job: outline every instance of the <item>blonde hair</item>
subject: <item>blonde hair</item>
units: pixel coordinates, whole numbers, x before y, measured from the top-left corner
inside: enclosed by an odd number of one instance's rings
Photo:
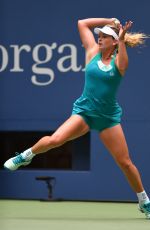
[[[130,47],[135,47],[141,45],[145,43],[145,39],[150,38],[150,36],[147,35],[143,33],[127,33],[126,32],[125,37],[124,41],[125,39],[125,44]]]
[[[124,40],[126,45],[129,47],[135,47],[141,45],[145,43],[145,39],[150,38],[150,36],[143,33],[138,33],[134,32],[128,33],[128,31],[125,35],[125,36]],[[110,27],[118,34],[119,34],[119,30],[117,26],[118,25],[107,25]]]

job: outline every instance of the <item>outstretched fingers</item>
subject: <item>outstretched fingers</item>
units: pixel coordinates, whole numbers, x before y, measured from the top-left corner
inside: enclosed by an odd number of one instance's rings
[[[123,30],[127,31],[128,30],[132,27],[133,22],[131,21],[127,21],[123,27]]]
[[[131,21],[127,21],[125,24],[125,25],[120,24],[119,27],[119,40],[124,40],[124,37],[126,33],[132,26],[133,22]]]

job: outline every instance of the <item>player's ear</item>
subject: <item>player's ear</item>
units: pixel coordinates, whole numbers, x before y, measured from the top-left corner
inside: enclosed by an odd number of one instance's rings
[[[118,40],[115,40],[114,38],[113,45],[116,46],[118,45]]]

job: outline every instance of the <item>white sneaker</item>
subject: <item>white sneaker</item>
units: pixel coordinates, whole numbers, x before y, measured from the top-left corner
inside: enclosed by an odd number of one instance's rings
[[[16,170],[21,166],[25,166],[31,163],[31,160],[26,160],[21,156],[23,155],[19,154],[15,157],[11,158],[4,163],[4,168],[5,168],[12,171],[15,170]]]
[[[141,205],[142,204],[138,204],[138,209],[143,213],[144,213],[147,219],[150,219],[150,202],[146,203]]]

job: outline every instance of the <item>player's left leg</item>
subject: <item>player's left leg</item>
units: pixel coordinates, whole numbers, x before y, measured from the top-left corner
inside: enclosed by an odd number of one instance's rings
[[[115,160],[125,175],[130,185],[135,192],[136,192],[139,199],[140,207],[141,211],[145,213],[148,218],[150,218],[150,204],[149,199],[146,194],[144,190],[139,172],[135,166],[130,158],[128,148],[124,134],[122,128],[120,124],[104,130],[100,133],[100,138]]]

